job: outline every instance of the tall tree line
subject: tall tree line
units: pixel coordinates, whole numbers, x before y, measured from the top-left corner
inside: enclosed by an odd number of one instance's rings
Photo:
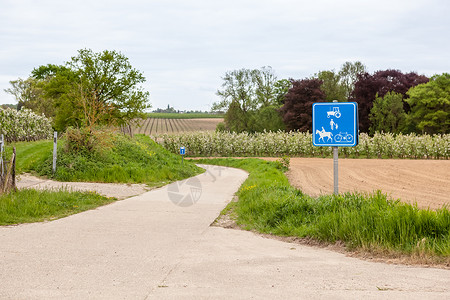
[[[372,74],[368,73],[365,66],[360,62],[345,62],[339,71],[330,70],[320,71],[310,78],[300,79],[277,79],[271,67],[264,67],[258,70],[242,69],[225,73],[222,89],[216,93],[222,98],[214,107],[227,110],[224,129],[235,131],[289,130],[312,131],[312,104],[316,102],[329,102],[333,100],[358,102],[360,131],[372,134],[376,132],[409,133],[450,133],[450,75],[446,73],[428,78],[415,72],[405,73],[392,69],[376,71]]]

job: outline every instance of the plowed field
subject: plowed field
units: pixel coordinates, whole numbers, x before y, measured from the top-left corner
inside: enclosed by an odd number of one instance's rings
[[[339,159],[339,192],[350,192],[354,191],[369,192],[380,190],[394,198],[410,203],[417,202],[418,207],[436,209],[446,204],[450,206],[450,160],[396,160],[388,159],[384,160],[372,159]],[[313,196],[333,193],[333,160],[317,158],[291,158],[291,166],[288,176],[292,185],[297,187],[307,194]]]
[[[141,120],[139,126],[133,126],[133,134],[141,134],[152,135],[168,133],[177,133],[195,131],[214,131],[216,127],[219,122],[223,122],[223,118],[207,118],[185,119],[175,119],[153,118],[148,118],[144,120]]]

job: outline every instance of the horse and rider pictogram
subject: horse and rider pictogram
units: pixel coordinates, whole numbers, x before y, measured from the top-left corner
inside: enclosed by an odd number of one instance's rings
[[[324,143],[324,138],[327,137],[329,141],[330,139],[332,142],[332,136],[333,136],[331,132],[326,132],[324,128],[322,126],[322,131],[316,130],[316,134],[319,134],[320,138],[319,136],[319,142],[321,139]]]

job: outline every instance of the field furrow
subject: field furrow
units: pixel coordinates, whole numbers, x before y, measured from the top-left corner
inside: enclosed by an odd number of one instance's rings
[[[150,119],[146,119],[145,122],[145,128],[144,128],[142,133],[145,134],[147,131],[151,121]]]
[[[155,119],[150,119],[151,121],[151,125],[148,131],[145,132],[146,135],[150,135],[154,127],[155,121]]]
[[[175,133],[177,133],[181,131],[181,127],[179,127],[179,121],[177,120],[173,120],[174,130]]]

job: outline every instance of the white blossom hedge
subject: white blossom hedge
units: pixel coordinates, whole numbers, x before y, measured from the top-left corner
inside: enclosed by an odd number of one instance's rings
[[[192,132],[177,134],[164,134],[156,136],[156,140],[167,149],[174,153],[179,153],[179,146],[185,146],[188,156],[275,156],[319,157],[332,156],[332,147],[313,147],[311,133],[278,131],[280,132],[267,132],[251,134],[247,133],[213,132]],[[339,154],[345,157],[378,158],[414,158],[449,159],[450,134],[438,135],[430,135],[402,134],[396,135],[389,133],[377,133],[372,137],[364,133],[359,135],[359,144],[355,147],[339,147]]]
[[[51,124],[51,120],[42,115],[38,115],[29,109],[23,108],[19,111],[10,108],[4,109],[0,109],[0,134],[3,134],[7,142],[25,141],[29,141],[52,138],[53,130]]]

